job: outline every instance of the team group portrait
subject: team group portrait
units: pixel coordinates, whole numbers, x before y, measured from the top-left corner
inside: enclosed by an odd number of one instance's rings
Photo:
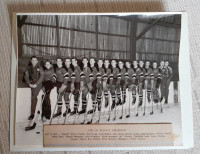
[[[177,14],[166,14],[150,15],[146,14],[136,15],[109,15],[21,15],[17,17],[18,49],[18,85],[16,97],[16,113],[15,128],[16,144],[21,145],[25,144],[30,145],[42,145],[42,136],[43,125],[53,125],[57,124],[66,125],[86,125],[112,123],[172,123],[175,134],[181,137],[181,109],[179,73],[178,65],[179,61],[180,36],[181,26],[181,15]]]

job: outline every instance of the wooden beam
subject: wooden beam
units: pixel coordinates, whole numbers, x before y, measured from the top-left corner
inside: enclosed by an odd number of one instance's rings
[[[146,39],[151,40],[164,41],[169,42],[180,43],[180,41],[176,40],[171,40],[161,39],[148,37],[142,37],[139,39]]]
[[[20,29],[23,25],[24,25],[26,20],[28,16],[26,15],[22,16],[21,20],[19,15],[18,17],[17,15],[17,24]]]
[[[59,22],[58,15],[55,16],[56,20],[56,29],[57,43],[57,56],[60,57],[61,56],[60,47],[60,41],[59,28]]]
[[[138,52],[138,51],[135,53],[140,54],[153,54],[164,55],[168,55],[179,56],[179,54],[175,54],[167,53],[160,53],[146,52]]]
[[[144,34],[156,24],[161,18],[159,18],[156,20],[144,29],[143,32],[142,32],[136,37],[136,41],[141,38]]]
[[[137,16],[133,16],[133,18],[131,22],[130,35],[131,35],[130,40],[130,58],[128,59],[132,60],[135,60],[136,58],[136,39],[137,25]]]
[[[96,39],[96,55],[97,59],[99,59],[99,55],[98,44],[98,17],[96,14],[95,19],[95,25]]]
[[[181,28],[181,24],[176,24],[166,23],[159,21],[155,24],[157,25],[166,27],[175,28]],[[143,23],[150,24],[150,21],[146,21],[141,19],[138,19],[138,23]]]
[[[96,32],[94,31],[81,30],[73,28],[59,27],[60,29],[67,30],[75,31],[79,32],[83,32],[96,34]],[[42,24],[29,23],[25,23],[25,25],[37,26],[46,27],[53,28],[57,28],[57,26],[54,26]],[[131,37],[128,35],[115,34],[111,34],[100,32],[98,32],[98,34],[103,35],[115,36],[122,37]]]

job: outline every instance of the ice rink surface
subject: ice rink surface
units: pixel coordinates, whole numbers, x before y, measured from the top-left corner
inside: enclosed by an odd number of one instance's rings
[[[175,139],[174,145],[181,145],[182,143],[181,115],[181,102],[174,102],[174,95],[173,84],[171,84],[169,94],[169,102],[166,106],[163,99],[162,103],[163,113],[161,113],[161,103],[153,104],[153,110],[154,112],[151,116],[150,113],[152,110],[152,105],[146,101],[145,115],[143,115],[144,111],[144,103],[139,109],[139,114],[137,117],[136,115],[138,103],[138,95],[137,100],[135,104],[130,103],[130,118],[125,118],[129,113],[129,102],[133,102],[132,101],[131,93],[127,94],[126,102],[123,106],[123,119],[118,119],[122,114],[122,105],[117,106],[117,108],[110,112],[109,108],[111,104],[106,108],[104,102],[104,97],[102,97],[102,107],[100,119],[99,123],[172,123],[173,131]],[[16,117],[15,133],[16,137],[15,138],[15,142],[17,146],[30,146],[43,147],[43,124],[50,124],[50,119],[43,123],[41,120],[41,116],[39,116],[39,120],[36,128],[30,131],[25,131],[25,127],[33,124],[33,121],[28,121],[27,119],[30,113],[30,92],[31,92],[29,88],[18,88],[17,96]],[[52,120],[52,124],[63,124],[65,120],[65,124],[80,124],[84,121],[84,114],[78,115],[71,115],[67,114],[66,120],[63,116],[61,116]],[[93,123],[97,123],[100,113],[97,109],[94,115],[88,113],[85,119],[85,124],[93,118]],[[51,109],[53,113],[56,103],[56,89],[54,88],[51,93],[50,97],[51,101]],[[38,96],[38,103],[36,109],[37,112],[41,107],[41,96],[44,94],[41,90]],[[89,93],[88,97],[88,101],[87,112],[92,108],[92,102]],[[71,110],[73,110],[73,96],[72,94],[70,106]],[[62,111],[64,112],[66,108],[63,99],[63,106]],[[82,103],[80,99],[79,112],[81,109],[81,105]],[[108,122],[108,118],[110,114],[110,119]],[[145,90],[143,95],[145,96]],[[23,107],[23,112],[21,111]],[[142,101],[145,102],[145,99]],[[111,96],[110,99],[111,102]],[[115,111],[116,115],[115,117]]]

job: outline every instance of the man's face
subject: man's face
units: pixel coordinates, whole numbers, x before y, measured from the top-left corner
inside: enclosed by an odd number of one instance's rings
[[[146,61],[145,66],[148,67],[150,66],[150,62],[148,61]]]
[[[165,63],[165,67],[168,67],[169,66],[169,62],[167,60]]]
[[[77,66],[77,60],[76,59],[72,59],[72,64],[74,67]]]
[[[160,64],[161,67],[164,67],[164,61],[161,61]]]
[[[37,58],[32,58],[31,60],[31,64],[34,66],[36,66],[36,65],[38,62]]]
[[[155,61],[153,64],[153,68],[157,68],[157,63]]]
[[[111,63],[112,67],[116,67],[116,61],[114,60],[113,59]]]
[[[130,68],[130,62],[126,62],[126,67],[129,68]]]
[[[62,60],[61,59],[57,59],[57,66],[60,67],[62,66]]]
[[[45,65],[46,68],[49,69],[50,69],[51,65],[50,62],[46,62]]]
[[[137,61],[133,61],[134,68],[135,67],[137,67],[138,63]]]
[[[120,69],[122,69],[124,64],[122,64],[124,63],[120,61],[118,64]]]
[[[103,64],[103,62],[104,61],[100,60],[98,62],[98,67],[101,68]]]
[[[104,63],[106,69],[107,68],[108,68],[110,63],[109,62],[107,59]]]
[[[66,59],[65,61],[65,65],[68,66],[70,66],[71,62],[70,59]]]
[[[144,62],[142,61],[140,61],[139,64],[140,67],[143,67],[144,66]]]
[[[95,62],[95,61],[92,57],[90,60],[90,65],[93,66],[94,66]]]
[[[83,66],[87,66],[88,62],[88,61],[85,57],[82,61],[82,63],[85,65]]]

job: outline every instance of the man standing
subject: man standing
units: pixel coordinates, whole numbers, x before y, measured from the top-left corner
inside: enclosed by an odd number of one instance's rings
[[[103,76],[105,73],[103,66],[102,68],[103,64],[103,60],[101,59],[98,60],[97,75],[97,81],[96,85],[98,93],[97,94],[97,99],[98,107],[98,111],[102,110],[101,109],[102,104],[101,100],[102,96],[103,86],[102,84],[103,80],[102,81]]]
[[[87,58],[83,58],[82,60],[83,68],[82,67],[81,72],[80,77],[81,75],[80,84],[80,89],[82,92],[82,110],[78,113],[81,114],[86,113],[87,105],[87,103],[88,99],[86,97],[89,91],[89,87],[88,86],[91,80],[92,76],[89,75],[91,75],[91,71],[89,67],[88,66],[88,60]]]
[[[165,66],[166,72],[165,73],[165,77],[164,77],[166,81],[165,84],[165,96],[164,94],[165,100],[165,104],[168,104],[168,100],[169,90],[169,86],[171,81],[172,75],[172,69],[173,68],[169,67],[169,62],[167,61],[165,61]]]
[[[73,112],[70,113],[70,115],[73,115],[77,113],[78,111],[79,100],[80,94],[80,82],[81,78],[80,73],[81,75],[81,70],[79,66],[78,67],[78,62],[76,58],[72,58],[72,62],[73,68],[74,66],[73,72],[71,76],[71,89],[72,93],[74,96],[74,108]]]
[[[109,103],[109,91],[108,93],[109,90],[108,83],[111,72],[111,69],[109,67],[110,63],[109,60],[105,60],[104,62],[105,72],[104,70],[105,74],[103,76],[103,80],[102,85],[103,83],[103,88],[105,100],[105,108],[107,108]]]
[[[57,67],[55,71],[57,79],[55,86],[57,87],[57,91],[58,95],[57,100],[58,101],[57,104],[58,104],[57,113],[56,112],[53,116],[53,118],[60,116],[62,113],[62,107],[63,101],[62,103],[62,98],[65,92],[67,85],[67,84],[69,80],[69,74],[65,69],[63,66],[63,62],[61,58],[57,58],[56,63],[57,61]]]
[[[153,73],[152,69],[148,66],[150,66],[150,61],[146,61],[145,66],[145,76],[144,81],[145,79],[145,86],[144,84],[146,91],[147,89],[147,98],[149,104],[151,101],[151,92],[152,84],[152,80],[151,76]]]
[[[45,94],[44,100],[42,106],[42,118],[44,122],[46,117],[46,119],[50,119],[51,115],[51,108],[50,93],[53,88],[54,88],[54,84],[56,81],[56,76],[54,72],[54,70],[52,66],[50,61],[45,61],[44,70],[44,76],[43,87]]]
[[[71,112],[70,107],[70,98],[69,98],[71,91],[71,76],[73,72],[71,68],[71,63],[70,58],[66,58],[65,61],[65,67],[64,67],[66,71],[67,71],[69,75],[69,79],[67,83],[67,87],[64,94],[64,98],[65,102],[66,110],[63,114],[64,117]]]
[[[118,100],[117,105],[122,105],[122,103],[124,104],[125,102],[125,98],[124,100],[126,93],[126,88],[125,84],[126,85],[125,81],[125,77],[126,69],[124,68],[124,64],[122,60],[121,59],[118,63],[119,69],[119,74],[117,76],[117,94]],[[123,100],[121,100],[121,90],[122,92]]]
[[[44,73],[42,68],[43,67],[39,66],[37,57],[33,56],[32,58],[31,56],[31,65],[29,66],[28,67],[26,71],[25,72],[24,78],[26,83],[28,84],[31,89],[31,114],[28,119],[31,120],[34,118],[35,110],[37,103],[38,100],[37,97],[39,93],[39,92],[42,88],[42,82],[44,77]]]
[[[161,76],[162,79],[160,87],[161,93],[161,100],[159,101],[163,102],[162,101],[165,96],[165,91],[166,79],[165,75],[166,77],[165,73],[166,75],[166,70],[164,66],[165,62],[163,61],[161,61],[160,64],[159,69]]]
[[[109,83],[109,86],[111,90],[112,102],[111,110],[113,110],[115,107],[116,103],[115,101],[116,97],[116,93],[117,79],[117,75],[119,74],[119,70],[116,65],[116,63],[117,65],[116,60],[112,60],[111,63],[112,67],[111,72]]]
[[[154,61],[153,64],[153,74],[152,78],[153,80],[152,91],[152,95],[153,99],[152,97],[154,103],[158,103],[160,100],[159,95],[159,91],[158,93],[161,82],[161,76],[160,71],[157,67],[157,62]],[[161,107],[161,111],[162,113],[162,109]]]
[[[138,111],[141,106],[142,106],[143,102],[143,96],[144,82],[145,69],[144,68],[144,63],[141,59],[139,62],[139,66],[137,70],[137,74],[136,72],[138,80],[138,87],[139,101],[137,111],[136,116],[138,116]]]

